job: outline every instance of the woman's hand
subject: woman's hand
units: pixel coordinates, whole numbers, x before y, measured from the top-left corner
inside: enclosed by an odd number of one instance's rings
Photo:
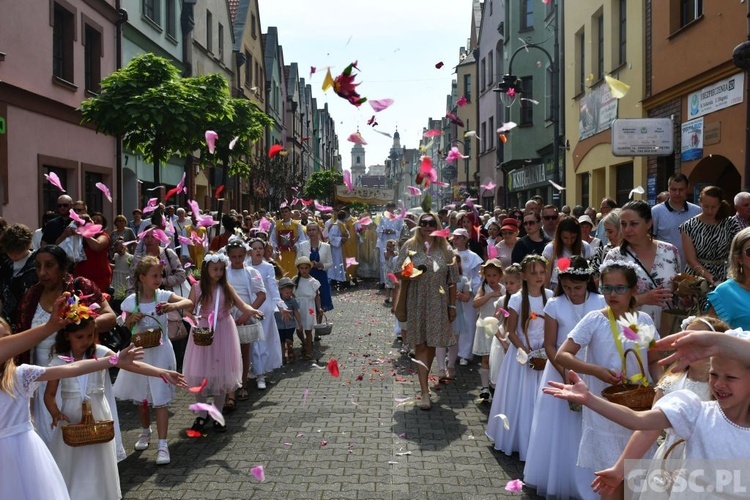
[[[52,417],[51,428],[53,429],[57,426],[59,422],[64,420],[65,421],[69,423],[70,423],[70,419],[64,414],[63,413],[58,411],[57,414],[53,415]]]
[[[616,465],[607,469],[600,471],[596,471],[595,474],[597,476],[591,484],[591,486],[595,492],[604,495],[612,495],[623,481],[624,473]]]
[[[642,305],[651,305],[663,307],[672,301],[673,296],[671,291],[662,287],[658,287],[647,292],[639,296],[639,303]]]

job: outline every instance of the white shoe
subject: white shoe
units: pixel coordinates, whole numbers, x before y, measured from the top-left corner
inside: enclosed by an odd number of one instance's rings
[[[134,446],[135,451],[141,451],[145,450],[149,447],[151,432],[142,432]]]
[[[462,366],[467,366],[469,363],[467,359],[463,358],[461,358],[459,362],[459,365]]]
[[[170,455],[168,447],[159,448],[157,452],[156,465],[165,465],[171,463]]]
[[[261,376],[257,378],[257,388],[260,390],[265,390],[267,386],[266,387],[266,382],[264,377]]]

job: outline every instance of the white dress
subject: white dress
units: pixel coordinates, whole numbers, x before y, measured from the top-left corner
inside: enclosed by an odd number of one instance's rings
[[[495,394],[490,411],[486,434],[494,443],[495,449],[502,451],[508,456],[517,451],[521,461],[525,461],[528,447],[537,392],[543,372],[531,369],[527,364],[521,365],[516,360],[517,348],[512,344],[506,355],[507,360],[503,363],[495,383]],[[530,350],[542,348],[544,339],[544,304],[543,297],[529,297],[530,311],[536,314],[538,318],[529,320],[528,335],[531,345]],[[521,319],[522,291],[511,296],[509,307],[518,313],[519,318],[516,333],[525,346],[526,342]],[[509,429],[505,430],[502,419],[495,417],[500,414],[505,414],[509,422]],[[551,291],[543,289],[548,299],[553,295]]]
[[[312,330],[315,324],[317,324],[316,307],[315,299],[317,292],[320,287],[320,283],[313,277],[305,278],[299,276],[297,282],[295,293],[295,297],[299,303],[300,307],[300,313],[303,330]]]
[[[583,431],[578,454],[578,466],[598,471],[613,466],[632,435],[631,431],[584,407],[583,412]],[[588,313],[568,335],[576,344],[586,349],[585,361],[618,372],[622,372],[622,359],[617,349],[608,318],[599,311]],[[584,375],[583,379],[593,394],[599,394],[609,385],[595,377]],[[627,357],[627,377],[640,373],[636,357],[630,353]],[[638,323],[653,325],[651,317],[643,312],[638,312]],[[644,369],[648,371],[647,363],[648,357],[648,346],[640,346],[639,350],[644,364]],[[623,350],[636,347],[632,341],[624,341]],[[618,334],[622,330],[618,324]],[[647,373],[650,382],[652,377]],[[658,332],[654,338],[659,338]]]
[[[75,447],[71,447],[63,442],[61,426],[68,423],[63,422],[54,430],[51,451],[60,469],[72,499],[90,499],[115,500],[121,498],[119,475],[117,466],[119,449],[119,456],[123,458],[125,454],[121,440],[115,439],[105,443]],[[92,412],[95,421],[115,419],[115,429],[119,430],[119,423],[116,417],[116,408],[110,406],[107,396],[109,381],[109,371],[105,369],[76,377],[61,379],[57,390],[62,396],[61,412],[69,418],[72,425],[81,421],[82,392],[81,385],[85,384],[85,392],[91,404]],[[105,346],[97,346],[95,353],[97,357],[105,357],[108,350]],[[54,358],[51,366],[66,364],[61,359]],[[160,384],[167,385],[159,378],[155,378]]]
[[[278,329],[274,314],[278,309],[279,302],[283,303],[280,297],[273,265],[264,261],[257,265],[246,261],[246,265],[257,271],[261,277],[266,293],[266,299],[259,309],[264,314],[263,327],[266,338],[264,343],[258,342],[251,344],[252,371],[255,375],[259,375],[270,372],[282,365],[282,355]]]
[[[470,300],[462,304],[463,308],[463,323],[461,333],[458,342],[458,356],[465,359],[472,359],[473,355],[472,351],[474,342],[474,336],[476,328],[477,310],[472,306],[473,299],[473,295]],[[468,278],[471,285],[471,289],[472,293],[476,293],[481,285],[482,279],[479,273],[482,263],[482,259],[475,253],[470,250],[457,251],[461,261],[462,275]]]
[[[50,446],[52,435],[51,425],[52,419],[44,404],[43,398],[46,387],[46,382],[40,382],[38,391],[33,395],[32,402],[32,413],[34,426],[36,431],[47,446]],[[33,350],[32,363],[38,366],[45,367],[49,367],[52,360],[52,350],[54,346],[56,334],[52,334],[37,345]],[[43,309],[39,304],[38,304],[31,323],[32,328],[45,324],[49,320],[50,314]],[[57,401],[59,407],[62,402],[58,394]]]
[[[553,263],[553,264],[550,282],[550,289],[555,290],[558,282],[557,258],[553,258],[553,242],[549,242],[545,247],[542,254],[548,261]],[[587,258],[587,260],[591,258],[593,254],[591,247],[586,241],[582,241],[582,248],[581,257]],[[567,248],[563,248],[563,257],[569,258],[573,255]]]
[[[594,478],[593,471],[575,466],[582,433],[582,413],[572,411],[566,401],[554,398],[542,393],[542,388],[547,386],[549,381],[563,382],[560,374],[552,363],[548,362],[541,378],[531,429],[531,436],[524,472],[524,482],[537,489],[537,495],[558,498],[567,498],[572,497],[585,499],[598,497],[589,486]],[[545,315],[557,321],[556,349],[567,339],[567,335],[587,313],[605,308],[606,304],[604,297],[599,294],[589,294],[585,301],[578,305],[571,304],[566,295],[556,296],[545,305]],[[584,359],[585,349],[581,349],[576,357]]]
[[[487,300],[477,311],[478,315],[476,324],[474,340],[472,351],[474,355],[484,356],[490,354],[492,346],[492,340],[495,332],[490,333],[488,336],[482,320],[493,316],[496,308],[494,300]],[[485,283],[484,288],[485,295],[494,292],[489,284]],[[505,288],[501,283],[500,288],[501,294],[505,294]]]
[[[331,247],[331,253],[333,265],[327,272],[329,279],[332,280],[342,282],[347,281],[346,277],[344,257],[343,254],[343,238],[342,229],[343,223],[331,224],[328,237],[328,242]]]
[[[135,294],[131,294],[122,302],[121,310],[129,313],[140,312],[154,317],[146,316],[133,328],[134,335],[139,332],[158,327],[162,328],[162,334],[161,345],[155,347],[143,349],[144,356],[142,362],[162,369],[171,370],[176,370],[176,360],[172,344],[168,339],[167,322],[167,314],[155,315],[156,303],[169,301],[173,291],[158,289],[155,295],[155,301],[149,302],[140,302],[136,310]],[[114,387],[114,394],[117,399],[131,401],[135,404],[141,405],[145,399],[155,408],[168,406],[173,400],[175,396],[175,390],[173,384],[165,384],[161,378],[147,376],[122,370],[118,374]]]
[[[40,384],[35,380],[46,372],[44,367],[23,364],[18,367],[14,379],[15,398],[0,389],[0,498],[17,500],[26,499],[39,499],[68,500],[69,497],[64,480],[56,463],[49,450],[38,434],[34,432],[29,409],[29,399]]]
[[[465,310],[464,306],[466,303],[456,299],[456,318],[453,323],[453,329],[455,334],[460,336],[461,334],[469,331],[468,328],[474,326],[473,324],[469,325],[465,318]],[[456,293],[467,293],[472,296],[473,292],[470,281],[467,277],[462,275],[456,285]]]

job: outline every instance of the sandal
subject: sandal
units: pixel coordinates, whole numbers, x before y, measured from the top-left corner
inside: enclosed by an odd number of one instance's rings
[[[430,392],[426,393],[423,393],[422,396],[421,400],[420,409],[424,411],[429,411],[431,408]]]
[[[447,381],[451,381],[455,379],[455,368],[447,368],[446,371],[445,380]]]
[[[447,379],[446,373],[444,370],[440,370],[438,374],[438,382],[442,384],[446,383]]]
[[[223,414],[227,414],[233,412],[236,408],[236,402],[235,398],[229,397],[227,397],[227,399],[223,407],[222,412]]]
[[[249,394],[247,390],[244,386],[242,386],[236,391],[237,400],[241,401],[245,401],[249,399]]]
[[[199,417],[197,417],[194,421],[192,426],[190,430],[195,431],[202,431],[207,422],[207,418]]]

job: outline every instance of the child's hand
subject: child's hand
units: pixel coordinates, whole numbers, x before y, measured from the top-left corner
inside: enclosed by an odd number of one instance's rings
[[[170,370],[163,370],[161,376],[162,374],[162,379],[178,387],[183,388],[187,388],[188,386],[182,374],[178,372]]]
[[[117,354],[117,361],[115,365],[119,368],[124,368],[130,366],[135,361],[142,359],[144,355],[144,348],[136,347],[132,343]]]
[[[131,328],[141,321],[145,316],[143,313],[138,312],[134,312],[129,314],[126,319],[126,327]]]
[[[599,379],[608,384],[613,385],[619,383],[621,380],[621,376],[616,372],[612,370],[607,369],[603,367],[598,367],[594,375]]]
[[[617,466],[614,466],[604,470],[595,472],[596,477],[591,484],[591,486],[596,493],[600,493],[602,495],[612,495],[614,492],[623,481],[624,471],[620,470]]]
[[[69,423],[70,423],[70,419],[65,415],[61,412],[56,413],[58,414],[52,416],[51,428],[54,429],[57,425],[59,422],[63,420]]]
[[[570,370],[567,375],[572,384],[564,384],[553,381],[549,381],[549,386],[542,389],[544,393],[553,396],[557,398],[584,405],[588,405],[591,395],[587,386],[574,371]]]
[[[168,302],[158,302],[155,307],[157,315],[160,315],[168,313],[173,311],[176,310],[173,304],[171,304]]]

